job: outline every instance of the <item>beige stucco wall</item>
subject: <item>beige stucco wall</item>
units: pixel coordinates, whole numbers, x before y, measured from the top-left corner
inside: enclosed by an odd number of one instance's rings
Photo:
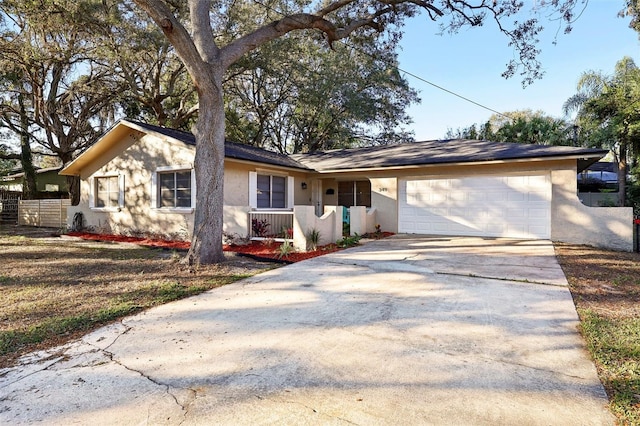
[[[127,233],[136,232],[153,233],[174,238],[189,238],[193,229],[193,209],[180,212],[173,212],[163,209],[151,208],[151,189],[152,175],[158,168],[179,166],[192,167],[196,148],[173,140],[161,140],[151,135],[144,135],[139,139],[133,134],[117,142],[103,158],[112,158],[107,163],[82,170],[81,177],[81,204],[68,208],[67,225],[71,226],[75,213],[79,211],[83,213],[86,225],[100,232],[107,233]],[[247,235],[247,213],[249,209],[249,171],[255,171],[280,173],[294,177],[294,201],[299,204],[309,204],[310,191],[301,189],[301,182],[309,180],[306,173],[286,171],[278,168],[233,161],[225,161],[224,200],[224,224],[225,232]],[[105,211],[90,208],[90,177],[112,174],[124,175],[124,206],[117,211]]]
[[[80,205],[68,208],[68,225],[70,226],[76,211],[82,211],[86,225],[101,233],[127,233],[136,232],[153,233],[174,238],[188,238],[193,229],[193,213],[174,213],[152,208],[150,195],[151,189],[152,174],[158,167],[175,166],[193,166],[194,149],[179,142],[168,140],[159,141],[154,136],[146,135],[138,140],[133,134],[113,145],[103,158],[113,158],[104,165],[96,164],[83,170],[81,174],[81,196]],[[124,206],[117,211],[103,211],[89,207],[91,177],[111,174],[124,175]]]
[[[293,243],[297,250],[305,251],[310,248],[307,239],[310,231],[315,229],[319,234],[318,246],[333,243],[342,238],[342,223],[343,207],[339,206],[326,206],[323,215],[319,217],[315,214],[315,210],[314,206],[305,206],[299,205],[294,207],[293,238]]]
[[[398,202],[397,200],[398,180],[395,176],[391,178],[370,178],[372,195],[372,206],[376,211],[375,221],[380,225],[382,231],[393,232],[397,232],[398,228]]]
[[[323,175],[321,180],[322,184],[322,204],[325,206],[336,206],[338,203],[338,185],[336,180],[332,178],[326,178],[325,179]],[[333,194],[327,194],[327,190],[333,189]]]
[[[321,176],[324,189],[331,187],[336,189],[336,194],[332,196],[323,195],[324,204],[337,203],[337,179],[369,179],[372,187],[372,207],[376,207],[376,220],[384,231],[397,232],[398,192],[398,181],[403,178],[420,177],[469,177],[485,175],[526,174],[550,174],[552,185],[551,218],[551,240],[591,245],[619,250],[632,251],[633,247],[632,209],[615,207],[588,207],[582,204],[577,196],[576,160],[554,160],[545,161],[455,166],[430,166],[383,172],[363,172],[326,175]]]
[[[577,176],[574,170],[554,170],[551,175],[552,179],[552,196],[553,204],[551,230],[551,240],[572,243],[583,244],[623,251],[633,251],[633,209],[629,207],[589,207],[581,203],[576,193]]]

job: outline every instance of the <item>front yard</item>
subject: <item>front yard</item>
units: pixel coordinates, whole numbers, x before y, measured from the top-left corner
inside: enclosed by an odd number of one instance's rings
[[[202,267],[193,273],[177,264],[181,254],[174,251],[147,248],[130,244],[104,243],[89,241],[63,241],[58,237],[51,237],[51,230],[19,229],[5,226],[0,228],[0,325],[0,368],[9,366],[23,353],[64,343],[102,325],[150,307],[192,295],[239,280],[269,268],[274,268],[276,264],[252,261],[230,254],[225,265]],[[32,235],[18,235],[22,231]]]
[[[640,253],[622,253],[582,246],[556,244],[556,253],[570,285],[570,289],[581,321],[581,331],[597,367],[600,378],[607,391],[610,401],[610,409],[618,418],[619,425],[640,425]]]
[[[201,268],[194,273],[182,268],[178,263],[181,254],[168,250],[145,248],[129,244],[64,241],[47,231],[30,230],[32,235],[19,235],[29,230],[0,226],[0,368],[11,366],[21,354],[67,342],[99,326],[144,309],[211,289],[277,266],[276,264],[258,262],[228,253],[229,261],[223,265]],[[556,244],[556,253],[570,284],[570,288],[581,320],[581,330],[594,359],[601,379],[611,400],[611,409],[622,425],[640,424],[640,254],[614,252],[581,246]]]

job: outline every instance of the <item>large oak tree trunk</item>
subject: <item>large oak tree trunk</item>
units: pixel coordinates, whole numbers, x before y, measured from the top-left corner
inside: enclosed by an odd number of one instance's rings
[[[20,159],[24,175],[23,182],[23,199],[28,200],[36,199],[38,195],[36,171],[33,165],[32,154],[30,143],[28,118],[24,102],[24,98],[22,94],[18,94],[18,99],[20,118],[20,138],[21,150]]]
[[[222,71],[212,71],[213,78],[207,81],[202,81],[198,87],[199,95],[199,114],[194,131],[197,143],[194,165],[197,185],[196,204],[194,226],[190,249],[184,261],[190,265],[219,263],[224,260],[222,245],[224,193],[224,166],[225,121],[222,84]]]

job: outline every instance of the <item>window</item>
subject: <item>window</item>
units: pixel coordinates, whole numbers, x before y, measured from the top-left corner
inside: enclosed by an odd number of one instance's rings
[[[345,207],[358,206],[362,206],[371,207],[371,186],[370,181],[366,180],[367,181],[342,181],[338,182],[338,204]]]
[[[154,209],[161,209],[165,212],[172,213],[192,213],[196,203],[195,196],[196,196],[195,177],[192,165],[186,165],[168,166],[162,166],[157,168],[151,177],[151,207]]]
[[[119,206],[119,184],[117,176],[110,176],[108,177],[99,177],[95,178],[96,186],[96,200],[95,207],[102,208],[114,208]]]
[[[110,210],[124,207],[124,175],[110,175],[106,176],[96,176],[92,178],[91,187],[90,208]]]
[[[257,208],[286,208],[286,178],[281,176],[259,175],[258,173],[257,178]]]
[[[249,204],[252,208],[265,209],[288,209],[293,208],[294,202],[294,180],[293,176],[273,175],[267,173],[253,172],[249,172]]]
[[[192,205],[191,201],[192,197],[191,192],[191,170],[187,171],[175,171],[158,173],[159,189],[159,207],[164,208],[190,208]]]

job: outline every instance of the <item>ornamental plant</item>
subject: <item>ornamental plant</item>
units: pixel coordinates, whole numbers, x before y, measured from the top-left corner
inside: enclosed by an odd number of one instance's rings
[[[255,235],[259,237],[266,237],[267,235],[268,229],[270,226],[269,222],[265,219],[254,219],[256,218],[252,219],[252,230]]]

